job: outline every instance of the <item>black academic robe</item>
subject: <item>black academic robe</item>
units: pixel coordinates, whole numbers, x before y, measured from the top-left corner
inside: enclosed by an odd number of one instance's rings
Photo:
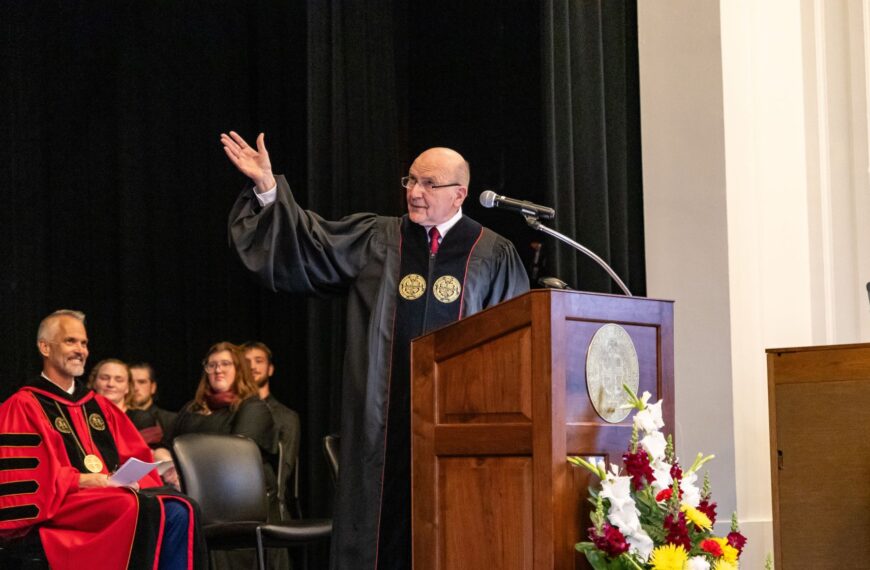
[[[263,462],[269,506],[269,522],[280,522],[280,508],[278,504],[277,479],[277,452],[272,449],[277,430],[267,403],[255,395],[243,400],[236,410],[228,407],[217,409],[206,415],[192,411],[193,401],[186,403],[178,414],[174,423],[172,438],[188,433],[208,433],[242,435],[254,441],[260,449]],[[245,570],[257,568],[255,552],[249,549],[234,551],[211,551],[211,567],[215,570]],[[285,570],[290,566],[286,550],[267,549],[267,567],[271,570]]]
[[[292,488],[292,479],[298,457],[301,434],[301,427],[298,414],[277,400],[273,395],[269,394],[264,400],[271,414],[275,427],[271,451],[276,458],[281,457],[283,465],[276,465],[275,470],[277,478],[277,512],[270,512],[270,520],[289,520],[294,515],[296,506]],[[274,504],[270,501],[270,507]]]
[[[257,274],[270,289],[302,294],[344,294],[348,297],[346,350],[344,358],[340,463],[341,467],[334,518],[331,565],[335,569],[407,568],[410,555],[409,452],[409,345],[412,338],[527,291],[530,283],[518,254],[510,242],[465,216],[444,236],[439,253],[430,259],[425,229],[405,217],[397,218],[365,213],[351,215],[337,221],[328,221],[297,206],[284,177],[278,177],[277,202],[261,209],[251,188],[244,189],[229,215],[229,237],[245,266]]]
[[[272,445],[276,435],[276,429],[267,404],[255,395],[243,400],[236,410],[229,407],[217,409],[206,415],[192,411],[193,401],[186,403],[175,419],[172,438],[189,433],[208,433],[242,435],[254,441],[259,446],[263,460],[267,487],[273,500],[277,501],[275,468],[277,455],[273,455]],[[277,512],[278,507],[276,502],[273,510]]]
[[[153,404],[148,409],[128,409],[126,413],[151,449],[164,448],[169,448],[170,443],[169,438],[173,428],[177,413],[162,409]]]

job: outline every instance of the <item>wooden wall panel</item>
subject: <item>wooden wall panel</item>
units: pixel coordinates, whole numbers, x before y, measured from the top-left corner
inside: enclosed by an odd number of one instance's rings
[[[511,422],[530,423],[532,415],[531,408],[531,333],[529,328],[520,328],[483,345],[478,345],[465,352],[458,353],[436,364],[439,381],[437,396],[441,404],[439,408],[439,423]]]
[[[870,549],[870,444],[866,427],[870,422],[870,344],[776,349],[767,350],[775,562],[777,568],[807,570],[820,568],[861,569],[868,567],[865,553]]]
[[[442,545],[439,570],[479,569],[528,570],[532,569],[532,462],[530,457],[505,457],[491,458],[448,457],[438,460],[439,486],[439,517],[442,522],[438,539]]]

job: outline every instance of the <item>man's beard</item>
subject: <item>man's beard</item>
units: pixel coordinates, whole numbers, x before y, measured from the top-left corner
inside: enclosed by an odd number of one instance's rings
[[[79,361],[75,360],[65,360],[63,367],[63,371],[71,376],[75,377],[79,377],[83,375],[85,366],[84,362]]]
[[[269,382],[270,377],[268,375],[264,375],[259,379],[255,379],[255,382],[258,388],[261,388],[267,385]]]
[[[145,409],[149,407],[152,403],[152,397],[149,396],[143,399],[138,399],[134,398],[132,407],[139,409]]]

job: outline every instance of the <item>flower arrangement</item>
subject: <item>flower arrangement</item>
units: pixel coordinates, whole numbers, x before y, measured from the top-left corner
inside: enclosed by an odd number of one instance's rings
[[[672,438],[663,436],[661,401],[648,405],[650,394],[646,391],[640,398],[626,386],[629,396],[629,406],[636,409],[630,446],[623,456],[625,475],[613,464],[608,471],[602,461],[592,463],[578,457],[568,457],[571,463],[587,468],[601,479],[600,490],[590,489],[591,501],[596,507],[591,516],[593,525],[589,530],[589,542],[581,542],[576,545],[595,570],[736,570],[747,540],[739,531],[735,512],[732,517],[731,530],[726,537],[716,537],[712,531],[717,515],[717,504],[711,499],[709,478],[705,475],[702,487],[698,488],[698,470],[715,456],[698,454],[691,466],[684,471],[675,455]]]

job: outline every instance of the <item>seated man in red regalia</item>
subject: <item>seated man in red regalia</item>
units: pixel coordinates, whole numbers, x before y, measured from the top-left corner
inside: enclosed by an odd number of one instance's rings
[[[0,406],[0,537],[10,539],[38,531],[50,568],[61,570],[93,567],[174,570],[204,568],[207,563],[196,522],[195,505],[186,497],[160,487],[161,481],[155,470],[130,487],[112,487],[108,475],[132,457],[151,462],[152,453],[126,415],[106,399],[94,393],[75,378],[82,376],[88,354],[87,337],[82,312],[62,310],[45,317],[38,328],[37,345],[43,359],[43,372]]]

